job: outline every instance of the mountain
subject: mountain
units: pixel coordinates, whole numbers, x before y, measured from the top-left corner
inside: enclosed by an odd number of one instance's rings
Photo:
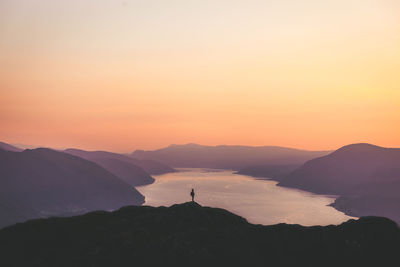
[[[79,216],[67,218],[54,218],[33,220],[0,230],[0,242],[1,262],[7,266],[149,266],[391,266],[398,261],[398,250],[400,246],[400,229],[393,221],[379,217],[368,217],[348,221],[340,225],[305,227],[298,225],[282,224],[267,226],[249,224],[245,219],[222,209],[203,207],[195,203],[186,203],[167,207],[129,206],[113,212],[98,211]]]
[[[329,155],[308,161],[301,167],[293,172],[282,180],[278,185],[297,188],[321,194],[329,194],[342,196],[336,200],[333,206],[354,216],[373,215],[386,216],[400,222],[400,149],[398,148],[385,148],[367,144],[353,144],[341,148]]]
[[[0,149],[6,150],[7,151],[20,152],[23,150],[19,148],[3,142],[0,142]]]
[[[261,178],[266,178],[273,179],[278,181],[285,177],[301,166],[302,165],[291,164],[293,165],[262,165],[248,166],[243,168],[236,172],[238,174]]]
[[[141,167],[147,172],[152,175],[158,175],[175,172],[178,171],[173,168],[167,165],[158,161],[152,160],[140,160],[135,158],[130,155],[128,155],[129,158],[139,166]]]
[[[252,147],[246,146],[228,146],[224,145],[218,146],[205,146],[194,144],[187,144],[185,145],[172,145],[166,148],[153,151],[146,151],[138,150],[132,153],[132,156],[139,159],[148,159],[160,161],[173,167],[183,167],[192,168],[196,167],[203,168],[210,168],[231,169],[238,170],[245,167],[256,165],[287,165],[296,164],[300,165],[308,160],[328,154],[328,151],[308,151],[281,147],[269,146]]]
[[[131,168],[127,165],[132,165],[136,167],[130,167],[137,170],[136,176],[141,177],[140,180],[142,180],[144,185],[153,182],[153,178],[149,179],[149,177],[144,177],[149,174],[152,175],[156,175],[168,173],[177,171],[165,164],[152,160],[141,160],[133,158],[129,155],[125,155],[104,151],[88,151],[76,149],[66,149],[64,152],[78,156],[95,162],[110,170],[112,172],[120,170],[120,175],[125,177],[129,176],[128,171]],[[117,161],[121,163],[118,164],[126,166],[122,168],[116,168],[112,166],[112,162],[116,164]],[[127,172],[123,173],[121,169],[123,169],[127,167]],[[131,172],[135,177],[135,171],[132,170]],[[109,161],[111,162],[102,164]],[[131,178],[127,178],[128,180]]]
[[[87,151],[75,149],[68,149],[63,152],[77,156],[96,163],[123,180],[132,186],[137,186],[141,185],[150,184],[154,182],[154,180],[147,172],[137,165],[128,157],[118,154],[102,151]]]
[[[75,156],[53,150],[41,148],[42,149],[25,150],[21,152],[11,152],[0,149],[0,227],[32,218],[56,215],[81,214],[89,211],[101,209],[112,210],[125,205],[141,205],[144,201],[144,197],[135,189],[97,164]]]

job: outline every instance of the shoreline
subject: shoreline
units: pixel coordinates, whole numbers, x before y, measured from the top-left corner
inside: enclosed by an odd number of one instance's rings
[[[240,171],[235,171],[234,174],[247,176],[251,177],[257,180],[266,180],[273,181],[277,182],[276,186],[279,186],[284,188],[288,188],[295,189],[314,194],[319,195],[333,197],[336,199],[331,203],[326,206],[328,206],[332,207],[338,211],[348,216],[356,218],[359,218],[364,216],[357,213],[358,212],[351,211],[347,208],[339,205],[337,205],[336,200],[343,196],[341,195],[337,195],[323,194],[319,192],[315,192],[301,188],[295,187],[287,186],[280,184],[280,180],[277,178],[261,176],[257,176],[249,174],[243,174],[238,172]]]

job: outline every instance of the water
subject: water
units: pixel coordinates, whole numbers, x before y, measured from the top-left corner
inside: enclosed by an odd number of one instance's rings
[[[217,207],[226,209],[245,218],[251,223],[267,225],[281,223],[299,224],[308,226],[313,225],[321,225],[338,224],[352,218],[327,205],[333,202],[335,198],[331,196],[318,195],[299,190],[276,186],[277,182],[268,180],[255,179],[247,176],[234,174],[233,171],[222,171],[201,169],[182,169],[178,172],[155,176],[156,181],[150,185],[136,187],[145,197],[145,205],[156,206],[169,206],[175,204],[191,201],[190,192],[193,187],[196,193],[195,201],[203,206]]]

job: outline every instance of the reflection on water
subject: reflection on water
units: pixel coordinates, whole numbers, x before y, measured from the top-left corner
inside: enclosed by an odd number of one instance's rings
[[[136,188],[145,196],[145,205],[156,206],[169,206],[174,204],[186,202],[191,200],[190,193],[191,188],[195,189],[196,194],[195,201],[204,206],[224,208],[247,219],[251,223],[268,225],[282,222],[286,223],[308,225],[319,225],[338,224],[351,218],[327,205],[333,202],[334,198],[328,196],[318,195],[294,189],[278,187],[275,181],[255,179],[247,176],[234,174],[230,171],[220,171],[200,169],[181,169],[180,172],[154,176],[156,180],[153,184]]]

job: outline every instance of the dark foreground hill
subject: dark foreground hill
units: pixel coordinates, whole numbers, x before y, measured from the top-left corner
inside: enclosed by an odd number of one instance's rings
[[[308,160],[328,154],[330,151],[308,151],[282,147],[272,146],[261,146],[257,147],[220,145],[221,146],[206,146],[194,144],[187,144],[185,145],[174,145],[161,149],[153,151],[148,151],[138,150],[132,153],[132,156],[139,159],[156,160],[174,167],[193,168],[214,168],[239,170],[247,166],[262,165],[300,165]]]
[[[8,227],[0,231],[0,259],[4,266],[52,266],[234,266],[396,266],[400,244],[400,231],[397,225],[388,219],[379,217],[367,217],[356,220],[350,220],[338,226],[325,226],[305,227],[298,225],[279,224],[270,226],[252,225],[242,218],[222,209],[203,207],[195,203],[185,203],[168,207],[143,207],[128,206],[112,213],[99,211],[76,217],[40,219]]]
[[[385,216],[400,222],[400,148],[385,148],[367,144],[354,144],[345,146],[326,156],[309,161],[286,177],[280,181],[279,185],[297,188],[321,194],[329,194],[340,195],[333,205],[335,207],[351,215],[359,217],[369,215]]]
[[[113,210],[128,205],[141,205],[144,201],[144,197],[134,188],[95,163],[69,154],[43,148],[41,149],[25,150],[21,152],[13,152],[0,149],[0,228],[7,225],[33,218],[61,215],[81,214],[98,209]]]

